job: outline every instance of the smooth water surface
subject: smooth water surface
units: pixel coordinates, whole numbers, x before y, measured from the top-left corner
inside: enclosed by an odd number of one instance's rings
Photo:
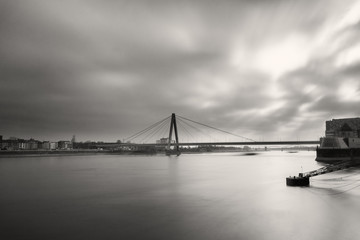
[[[247,156],[240,153],[206,154],[184,154],[178,157],[169,157],[160,155],[150,156],[101,155],[87,156],[35,157],[0,158],[0,239],[182,239],[327,239],[360,239],[360,169],[355,168],[332,173],[312,178],[310,187],[287,187],[285,178],[290,175],[296,175],[300,172],[312,170],[324,166],[314,161],[315,152],[304,152],[292,153],[276,151]]]

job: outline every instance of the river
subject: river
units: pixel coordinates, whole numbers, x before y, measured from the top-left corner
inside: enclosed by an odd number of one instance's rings
[[[287,187],[285,177],[304,171],[313,170],[324,166],[314,161],[315,151],[292,152],[270,151],[252,155],[236,153],[183,154],[179,157],[158,155],[108,155],[29,157],[0,158],[0,239],[10,240],[25,239],[50,239],[55,240],[90,239],[223,239],[314,239],[319,240],[360,239],[360,217],[360,169],[353,168],[311,178],[310,187]]]

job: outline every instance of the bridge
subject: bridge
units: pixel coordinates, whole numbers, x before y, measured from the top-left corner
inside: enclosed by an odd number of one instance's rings
[[[180,147],[187,146],[249,146],[258,145],[262,146],[275,145],[279,146],[290,145],[294,146],[305,145],[319,145],[321,141],[257,141],[214,127],[180,116],[176,117],[175,113],[172,113],[172,115],[138,132],[125,139],[128,141],[124,143],[112,143],[98,144],[97,147],[116,148],[124,148],[124,147],[141,149],[152,148],[162,148],[167,155],[180,155]],[[189,128],[201,131],[194,124],[229,135],[237,137],[242,139],[242,141],[202,141],[198,142],[196,141],[180,142],[179,139],[178,123],[188,135],[192,135],[189,130]],[[338,163],[326,166],[319,169],[303,173],[299,173],[299,176],[287,177],[286,182],[287,186],[309,186],[310,183],[309,178],[315,176],[333,172],[351,167],[360,165],[360,162],[352,159],[346,162],[340,161]],[[145,139],[150,139],[158,133],[162,131],[162,137],[167,131],[162,129],[168,129],[170,121],[170,130],[167,138],[163,138],[155,142],[144,142]],[[140,143],[130,142],[132,140],[144,135],[144,137]],[[174,132],[175,138],[173,142],[172,138]]]
[[[255,142],[196,142],[174,143],[174,142],[169,144],[167,143],[107,143],[97,144],[97,146],[102,147],[108,147],[129,146],[143,146],[150,147],[159,146],[166,147],[170,145],[171,146],[208,146],[212,145],[223,146],[237,146],[259,145],[263,146],[268,145],[280,145],[278,146],[285,145],[316,145],[320,144],[320,141],[257,141]]]
[[[163,148],[170,154],[180,154],[180,147],[201,146],[250,146],[257,145],[262,146],[275,145],[279,146],[290,145],[294,146],[305,145],[319,145],[321,141],[258,141],[211,126],[183,117],[177,116],[173,112],[172,115],[155,123],[123,140],[125,141],[121,143],[107,143],[97,144],[96,147],[109,148],[139,148],[137,149],[146,148]],[[194,141],[194,135],[192,132],[200,133],[209,135],[204,129],[210,130],[214,132],[220,133],[242,140],[234,141]],[[191,140],[183,141],[179,141],[179,129],[182,129],[182,133],[185,135],[190,136]],[[137,138],[138,142],[134,142]],[[202,126],[202,129],[198,128]],[[174,135],[174,141],[173,138],[173,133]]]

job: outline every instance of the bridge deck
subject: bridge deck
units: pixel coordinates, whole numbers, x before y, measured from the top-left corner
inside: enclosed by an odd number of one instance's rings
[[[240,145],[238,146],[255,145],[316,145],[320,144],[320,141],[261,141],[257,142],[258,141],[254,142],[197,142],[181,143],[175,144],[177,143],[172,143],[169,145],[173,146],[177,146],[175,145],[182,146],[212,146],[216,145],[229,146]],[[95,144],[99,147],[111,147],[142,146],[146,147],[147,146],[167,146],[168,144],[145,143],[140,144],[132,143],[104,143],[100,144]]]

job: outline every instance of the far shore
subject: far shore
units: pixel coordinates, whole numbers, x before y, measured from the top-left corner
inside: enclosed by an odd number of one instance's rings
[[[68,149],[66,150],[0,150],[0,158],[17,157],[37,157],[60,156],[70,156],[93,155],[147,155],[166,154],[162,151],[124,151],[118,150],[96,149]],[[214,149],[210,151],[190,151],[186,149],[181,150],[181,154],[195,154],[206,153],[237,152],[242,153],[245,155],[255,155],[260,152],[269,151],[285,151],[291,153],[299,151],[313,151],[316,149],[312,149],[268,149],[267,150],[261,149],[253,149],[246,151],[238,149]]]
[[[107,154],[116,153],[114,152],[105,150],[89,149],[78,149],[80,150],[74,149],[76,150],[1,150],[0,153],[0,158],[3,157],[25,157],[30,156],[28,157],[41,156],[54,156],[73,155],[84,155],[103,154]]]

